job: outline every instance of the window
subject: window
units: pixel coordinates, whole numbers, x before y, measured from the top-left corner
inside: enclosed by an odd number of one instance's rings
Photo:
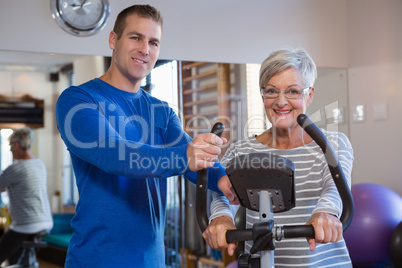
[[[247,110],[248,118],[247,122],[248,136],[259,134],[263,132],[268,128],[270,123],[266,118],[263,103],[261,100],[259,82],[259,76],[260,64],[246,64],[246,72],[247,94]]]
[[[78,191],[75,180],[75,176],[73,170],[71,159],[68,151],[63,141],[62,146],[62,190],[62,200],[64,206],[75,206],[78,201]],[[63,90],[67,88],[73,84],[74,78],[73,70],[71,64],[62,69],[60,73],[60,78],[59,82],[60,86]]]
[[[181,177],[176,176],[174,177],[167,178],[167,204],[165,232],[165,237],[164,237],[167,254],[166,255],[166,267],[180,267],[180,263],[179,234],[181,229],[180,216],[180,202],[182,194],[179,193]],[[147,80],[150,84],[148,87],[151,94],[161,100],[166,101],[173,110],[178,114],[178,78],[177,61],[159,61],[150,74]]]
[[[13,131],[12,129],[1,129],[0,132],[0,161],[1,163],[0,172],[7,168],[8,166],[12,164],[13,160],[13,157],[11,151],[10,152],[9,140],[8,140]],[[8,204],[8,197],[7,192],[2,192],[0,198],[0,207],[9,205]]]
[[[1,152],[0,157],[1,161],[1,165],[0,169],[1,171],[8,167],[12,163],[13,157],[12,159],[12,154],[10,150],[9,142],[8,140],[13,131],[12,129],[1,129],[0,134],[1,132],[0,140],[0,144]]]

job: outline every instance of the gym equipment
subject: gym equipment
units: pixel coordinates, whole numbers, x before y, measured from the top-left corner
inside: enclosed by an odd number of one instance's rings
[[[402,267],[402,220],[397,226],[392,233],[390,241],[390,254],[392,262],[393,263],[395,267]]]
[[[47,230],[43,230],[30,237],[31,238],[23,242],[23,250],[21,255],[19,258],[18,263],[14,265],[8,266],[8,268],[37,268],[39,267],[39,263],[37,261],[36,256],[36,252],[39,248],[43,248],[47,246],[47,243],[41,240],[46,236],[50,234],[51,233]]]
[[[242,206],[252,210],[259,211],[260,221],[254,225],[252,229],[236,230],[228,230],[225,235],[228,242],[253,240],[253,246],[250,251],[251,254],[243,254],[239,256],[238,267],[274,267],[274,240],[278,241],[284,238],[309,237],[314,237],[314,228],[310,225],[286,226],[274,226],[273,213],[288,210],[294,207],[295,203],[294,196],[294,167],[292,162],[285,158],[272,154],[268,158],[266,153],[259,166],[252,163],[247,163],[247,156],[251,160],[259,159],[260,154],[250,154],[236,157],[227,167],[226,171]],[[297,119],[300,126],[310,135],[323,151],[330,171],[343,203],[343,211],[340,219],[343,225],[344,232],[348,227],[353,217],[353,199],[342,170],[331,144],[317,127],[306,115],[300,114]],[[206,205],[206,198],[208,181],[207,170],[200,170],[197,176],[197,191],[196,206],[198,223],[202,232],[207,228],[208,224]],[[221,123],[216,123],[211,132],[218,135],[222,134],[224,127]],[[255,258],[252,254],[260,251],[260,258]]]
[[[351,189],[355,204],[355,213],[348,232],[343,236],[348,247],[351,259],[354,264],[365,263],[385,263],[390,261],[390,240],[392,232],[402,220],[402,198],[394,191],[382,185],[371,183],[363,183],[359,184],[354,184]],[[402,249],[399,253],[400,256],[402,253]]]

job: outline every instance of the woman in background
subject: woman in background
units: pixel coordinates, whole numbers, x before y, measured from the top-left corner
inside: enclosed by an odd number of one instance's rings
[[[9,198],[9,208],[11,216],[11,226],[0,239],[0,264],[8,259],[10,264],[16,264],[22,251],[22,245],[24,241],[41,231],[52,229],[53,223],[47,191],[47,177],[45,165],[42,161],[32,156],[30,150],[33,140],[33,134],[31,129],[27,128],[14,130],[9,139],[10,149],[13,155],[13,164],[6,168],[0,175],[0,192],[7,191]]]

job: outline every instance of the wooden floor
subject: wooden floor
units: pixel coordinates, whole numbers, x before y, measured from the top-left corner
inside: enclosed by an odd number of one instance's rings
[[[61,266],[51,263],[38,259],[39,267],[40,268],[63,268],[63,266]]]
[[[39,267],[40,268],[63,268],[63,266],[61,266],[51,263],[38,259]],[[7,267],[6,261],[5,263],[0,264],[0,268]]]

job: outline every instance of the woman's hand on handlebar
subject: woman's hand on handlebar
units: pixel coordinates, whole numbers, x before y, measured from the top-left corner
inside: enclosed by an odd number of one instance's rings
[[[324,243],[322,244],[333,242],[337,242],[341,239],[343,232],[342,226],[342,222],[335,216],[331,214],[327,213],[320,212],[312,215],[306,224],[310,224],[313,225],[315,233],[315,238],[306,238],[310,246],[310,250],[312,251],[316,248],[316,243]]]
[[[236,229],[232,218],[228,216],[222,216],[216,218],[212,220],[208,227],[203,233],[203,237],[210,247],[216,250],[222,251],[227,248],[228,254],[232,257],[237,246],[237,242],[233,242],[228,244],[226,240],[226,231],[229,230]]]

